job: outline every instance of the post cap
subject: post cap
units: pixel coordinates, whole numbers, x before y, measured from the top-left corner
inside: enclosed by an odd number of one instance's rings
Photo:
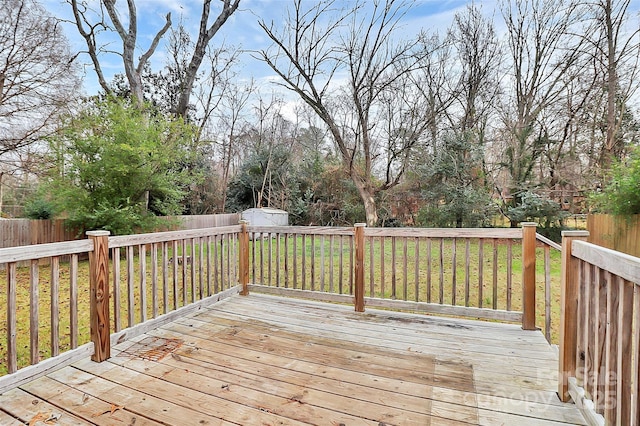
[[[354,227],[366,227],[366,223],[356,223],[355,222]]]
[[[522,222],[521,225],[523,227],[537,227],[537,223],[535,222]]]
[[[110,231],[104,230],[94,230],[92,231],[87,231],[86,234],[87,236],[94,237],[107,236],[111,235]]]

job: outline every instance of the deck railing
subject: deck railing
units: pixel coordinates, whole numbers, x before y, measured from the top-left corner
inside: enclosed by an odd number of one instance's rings
[[[7,309],[6,331],[7,348],[0,347],[0,357],[15,380],[0,377],[0,390],[59,365],[89,354],[97,361],[109,358],[111,345],[125,338],[130,338],[230,294],[255,290],[354,304],[357,312],[375,306],[519,322],[527,329],[536,329],[536,310],[540,312],[542,303],[550,304],[549,256],[546,248],[546,297],[536,299],[536,264],[536,244],[549,247],[536,232],[535,224],[524,224],[523,229],[429,229],[345,227],[260,227],[243,225],[127,236],[110,236],[103,231],[92,232],[87,240],[4,249],[0,249],[0,266],[7,266],[7,287],[0,297],[0,304]],[[44,270],[38,259],[51,258],[51,267]],[[60,322],[68,317],[68,331],[60,332]],[[19,261],[30,262],[31,268],[18,268]],[[43,312],[42,294],[51,300]],[[550,311],[547,305],[546,332],[550,327]],[[78,255],[88,256],[91,262],[78,261]],[[22,346],[29,347],[29,356],[20,353]],[[30,325],[29,330],[19,329],[27,319]],[[43,331],[51,336],[43,346]],[[70,257],[70,262],[60,262],[62,256]],[[28,318],[19,307],[30,310]]]
[[[551,335],[551,298],[550,249],[560,247],[536,233],[535,223],[525,223],[521,229],[438,229],[412,228],[369,228],[358,224],[354,227],[293,227],[247,226],[249,261],[248,280],[250,289],[273,294],[295,295],[320,300],[350,303],[351,299],[359,312],[367,306],[407,309],[441,314],[520,322],[526,330],[536,328],[536,245],[545,251],[540,257],[546,272],[540,286],[544,292],[538,302],[544,303],[545,321],[541,325],[550,341]]]
[[[0,364],[8,375],[0,378],[0,392],[45,372],[55,367],[89,355],[99,361],[109,357],[111,345],[122,339],[134,337],[153,327],[238,291],[238,238],[242,227],[232,226],[125,236],[111,236],[105,231],[89,232],[86,240],[0,249],[0,265],[6,266],[6,291],[0,291],[0,304],[6,311],[6,322],[0,322],[0,335],[6,328],[6,347],[0,342]],[[78,260],[80,255],[89,256],[89,263]],[[42,259],[51,260],[48,268],[40,264]],[[19,267],[18,262],[30,262],[30,267]],[[51,303],[44,303],[43,294]],[[26,357],[25,348],[30,352]]]
[[[572,398],[581,408],[592,424],[623,425],[640,424],[639,386],[640,370],[640,259],[586,242],[587,231],[563,232],[562,281],[562,299],[559,384],[558,393],[563,401]]]

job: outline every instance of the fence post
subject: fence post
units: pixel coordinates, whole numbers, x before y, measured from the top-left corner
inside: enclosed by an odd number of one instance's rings
[[[558,389],[558,396],[564,403],[571,399],[568,390],[568,379],[575,376],[576,364],[577,336],[579,277],[579,262],[572,255],[572,241],[577,240],[586,240],[589,235],[589,231],[562,231],[561,274],[561,302],[560,325],[559,360]]]
[[[90,329],[91,339],[94,344],[94,353],[91,358],[93,361],[102,362],[110,357],[110,323],[109,300],[109,277],[108,279],[109,261],[108,236],[110,235],[110,231],[89,231],[85,234],[94,241],[94,247],[93,251],[89,253],[90,281]]]
[[[239,273],[240,283],[242,286],[241,295],[245,296],[249,294],[248,286],[249,278],[249,237],[247,229],[248,222],[243,220],[240,221],[241,228],[241,232],[239,238],[240,245],[239,250],[240,250],[239,257]]]
[[[521,224],[523,232],[522,247],[523,295],[523,307],[522,328],[525,330],[536,330],[536,275],[535,271],[536,265],[536,223],[532,222],[525,222]]]
[[[364,312],[365,308],[364,299],[364,229],[367,225],[363,223],[356,223],[354,226],[355,252],[355,285],[354,294],[355,298],[354,303],[356,312]]]

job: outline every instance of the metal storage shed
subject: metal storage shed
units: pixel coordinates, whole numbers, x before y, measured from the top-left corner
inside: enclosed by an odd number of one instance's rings
[[[271,208],[251,208],[242,212],[242,219],[247,221],[250,225],[259,226],[288,226],[288,212],[283,210]]]

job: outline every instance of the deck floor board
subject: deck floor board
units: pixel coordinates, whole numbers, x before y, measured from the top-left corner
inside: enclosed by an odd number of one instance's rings
[[[354,313],[352,307],[256,294],[235,296],[113,347],[110,360],[99,364],[86,359],[0,395],[0,422],[16,419],[16,424],[28,423],[38,412],[47,410],[61,415],[59,424],[212,425],[291,425],[308,424],[331,425],[549,425],[586,424],[574,405],[561,403],[556,396],[557,357],[539,331],[523,331],[516,325],[408,314],[368,309],[365,314]]]

